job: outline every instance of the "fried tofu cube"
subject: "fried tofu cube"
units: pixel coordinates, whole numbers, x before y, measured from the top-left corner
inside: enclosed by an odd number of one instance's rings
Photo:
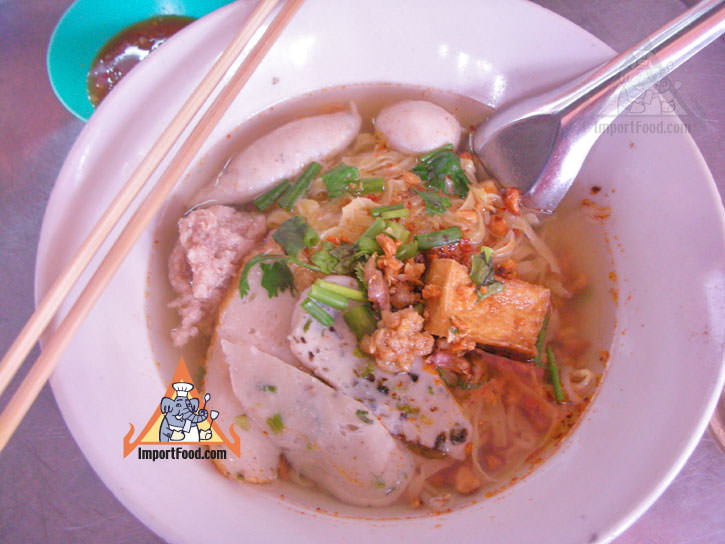
[[[471,337],[476,343],[528,358],[536,356],[536,340],[549,306],[550,292],[544,287],[516,279],[499,279],[505,286],[502,291],[479,301],[466,267],[451,259],[434,259],[427,270],[426,285],[436,285],[440,290],[440,296],[425,300],[427,312],[425,330],[434,335],[448,337],[452,329]]]

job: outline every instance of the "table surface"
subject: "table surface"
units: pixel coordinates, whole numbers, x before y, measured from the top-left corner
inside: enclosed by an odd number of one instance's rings
[[[64,109],[54,97],[45,72],[45,52],[53,27],[71,0],[0,0],[0,253],[0,352],[5,352],[32,311],[34,260],[42,217],[54,181],[66,155],[83,124]],[[134,518],[101,483],[68,432],[50,389],[46,386],[9,444],[0,455],[0,541],[8,543],[45,542],[160,542],[159,538]],[[617,544],[642,543],[725,543],[725,457],[709,433],[705,433],[689,461],[663,495],[634,525],[616,539]],[[680,99],[702,114],[689,127],[715,178],[721,195],[725,194],[725,39],[721,38],[670,75]],[[573,21],[620,51],[682,12],[693,1],[663,0],[538,0],[540,4]],[[4,405],[24,374],[23,370],[0,399],[0,406]]]

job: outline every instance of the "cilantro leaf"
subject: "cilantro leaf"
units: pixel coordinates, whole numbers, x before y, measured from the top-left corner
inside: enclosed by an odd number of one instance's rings
[[[450,179],[453,185],[453,192],[463,199],[468,193],[470,184],[460,164],[460,159],[454,151],[450,144],[446,146],[423,155],[419,159],[419,163],[411,170],[423,180],[428,188],[439,190],[450,195],[446,188],[446,178]]]
[[[301,216],[294,216],[280,225],[273,235],[273,239],[283,248],[288,255],[295,257],[306,247],[313,247],[319,240],[317,233],[311,228]]]
[[[283,255],[267,254],[260,254],[249,259],[245,265],[240,277],[239,288],[240,297],[243,298],[248,294],[250,288],[248,278],[251,269],[258,264],[267,261],[286,261],[287,257]]]
[[[286,263],[282,261],[276,261],[271,263],[261,263],[262,274],[261,285],[267,291],[269,298],[277,297],[279,293],[284,291],[293,287],[293,275]]]
[[[414,189],[412,190],[422,198],[426,208],[426,214],[431,216],[438,215],[442,215],[451,205],[450,199],[432,192],[425,192]]]

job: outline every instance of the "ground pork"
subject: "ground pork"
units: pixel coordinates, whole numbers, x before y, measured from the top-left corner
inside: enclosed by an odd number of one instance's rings
[[[411,307],[397,312],[383,312],[382,325],[370,336],[366,335],[362,339],[360,345],[361,350],[375,357],[380,368],[389,372],[408,372],[415,358],[429,355],[433,349],[434,343],[433,336],[423,331],[423,317]]]
[[[169,258],[169,281],[177,296],[170,304],[170,308],[175,308],[181,319],[179,326],[170,332],[175,346],[180,347],[201,332],[208,332],[221,299],[237,269],[243,256],[261,240],[267,230],[263,214],[236,211],[233,207],[217,205],[195,210],[180,219],[177,224],[179,235]]]

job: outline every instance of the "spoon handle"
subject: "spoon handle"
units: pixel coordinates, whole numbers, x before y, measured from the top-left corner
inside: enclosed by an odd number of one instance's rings
[[[559,108],[575,111],[596,106],[594,111],[600,119],[608,124],[646,90],[713,41],[725,31],[725,0],[703,0],[666,25],[621,54],[597,68],[577,81],[578,85],[569,95],[562,96],[558,102]]]
[[[725,32],[725,0],[703,0],[666,25],[625,52],[565,85],[520,105],[520,109],[557,119],[558,129],[556,148],[539,177],[524,196],[524,204],[539,211],[552,211],[557,206],[572,184],[592,146],[612,122],[644,92]]]

